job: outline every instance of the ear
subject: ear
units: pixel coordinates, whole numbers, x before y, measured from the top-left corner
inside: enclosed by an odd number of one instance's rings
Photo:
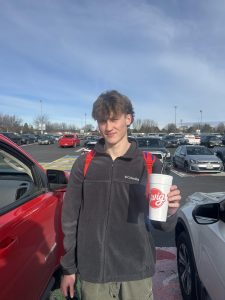
[[[127,114],[126,117],[126,125],[129,126],[130,126],[132,122],[132,118],[131,114]]]

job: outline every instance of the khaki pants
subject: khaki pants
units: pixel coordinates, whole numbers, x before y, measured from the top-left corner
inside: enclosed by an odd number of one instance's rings
[[[106,283],[100,284],[87,282],[85,281],[81,281],[81,296],[82,300],[153,300],[152,287],[152,279],[150,278],[136,281],[120,282]]]

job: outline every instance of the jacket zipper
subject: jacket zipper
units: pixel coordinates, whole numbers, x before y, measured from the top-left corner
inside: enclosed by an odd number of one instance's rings
[[[111,205],[111,195],[112,183],[113,175],[114,161],[112,160],[111,168],[110,185],[109,191],[108,206],[106,220],[105,230],[104,234],[103,243],[103,265],[102,278],[104,282],[105,274],[105,268],[106,252],[106,246],[107,232],[109,220],[110,209]]]

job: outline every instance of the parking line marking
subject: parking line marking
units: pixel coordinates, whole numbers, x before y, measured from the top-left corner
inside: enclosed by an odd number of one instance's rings
[[[174,173],[180,177],[189,177],[204,176],[225,176],[225,172],[215,173],[206,173],[208,172],[202,173],[185,173],[181,171],[179,171],[175,169],[171,169],[171,172]]]
[[[50,162],[41,163],[41,165],[46,169],[50,169],[48,168],[55,169],[66,171],[70,171],[74,163],[78,156],[72,155],[67,155],[65,156],[60,158],[54,161]]]

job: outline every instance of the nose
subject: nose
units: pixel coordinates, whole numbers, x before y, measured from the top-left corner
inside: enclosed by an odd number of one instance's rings
[[[112,130],[112,122],[109,120],[107,120],[106,123],[106,130],[108,131]]]

